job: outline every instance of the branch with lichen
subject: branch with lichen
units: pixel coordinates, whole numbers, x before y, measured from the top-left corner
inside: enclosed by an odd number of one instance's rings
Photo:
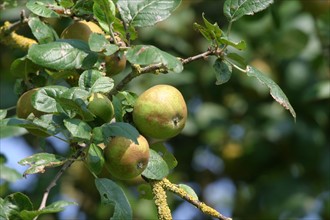
[[[22,11],[20,17],[22,18],[18,21],[13,23],[8,22],[10,21],[5,21],[3,26],[0,27],[0,43],[10,47],[20,49],[24,51],[27,51],[32,44],[36,44],[38,43],[34,40],[18,34],[14,31],[22,25],[28,22],[28,18],[26,18],[24,11]]]
[[[159,185],[164,189],[176,194],[185,200],[192,204],[203,212],[203,213],[211,216],[221,220],[231,220],[231,218],[226,217],[214,209],[210,207],[204,203],[197,200],[190,195],[184,190],[176,185],[170,182],[168,179],[165,178],[159,182]]]
[[[162,181],[155,181],[153,180],[149,182],[152,188],[152,192],[154,196],[154,201],[157,208],[157,211],[159,220],[172,220],[171,211],[168,205],[166,198],[167,198],[166,193],[162,186]]]

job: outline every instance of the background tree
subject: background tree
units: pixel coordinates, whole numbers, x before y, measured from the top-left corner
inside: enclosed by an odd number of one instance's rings
[[[329,70],[329,4],[325,1],[289,1],[276,1],[266,9],[253,16],[244,16],[231,25],[223,11],[224,1],[183,1],[169,18],[151,27],[138,29],[138,37],[131,45],[152,45],[176,57],[187,58],[204,53],[205,59],[185,60],[183,71],[179,73],[157,74],[144,74],[135,78],[126,84],[125,91],[132,93],[119,93],[118,100],[124,99],[124,110],[130,113],[135,94],[139,94],[156,84],[171,84],[181,91],[188,105],[188,119],[184,130],[177,136],[167,141],[165,145],[169,151],[163,151],[170,159],[173,152],[178,164],[167,177],[172,183],[185,183],[178,188],[171,188],[168,182],[151,181],[154,190],[165,188],[172,191],[185,189],[194,198],[194,194],[188,186],[192,187],[200,200],[227,216],[258,219],[285,219],[297,217],[308,219],[330,219],[329,182],[329,137],[325,134],[329,129],[329,101],[330,93]],[[60,148],[58,142],[51,138],[37,138],[19,127],[8,126],[8,120],[2,119],[1,124],[1,152],[2,156],[1,175],[3,181],[1,187],[1,205],[13,204],[15,199],[22,201],[15,210],[31,209],[27,198],[22,194],[11,194],[20,191],[29,197],[35,209],[40,206],[44,192],[65,162],[64,157],[74,156],[80,151],[69,145]],[[41,211],[23,213],[26,217],[44,213],[38,219],[77,218],[105,219],[113,215],[113,210],[100,202],[106,200],[99,194],[101,182],[94,184],[94,177],[82,161],[78,160],[64,172],[48,195],[47,205],[61,200],[78,202],[79,206],[68,206],[64,212],[58,212],[65,202],[58,203]],[[20,58],[26,55],[26,51],[12,48],[19,45],[5,39],[9,31],[1,30],[1,109],[8,109],[6,117],[2,110],[1,118],[14,116],[16,102],[21,94],[30,87],[43,87],[51,75],[51,84],[70,85],[63,78],[75,79],[76,74],[64,72],[56,78],[51,70],[57,67],[42,66],[48,71],[41,71],[39,66]],[[58,35],[72,22],[72,17],[48,18],[20,14],[25,4],[11,5],[14,1],[1,2],[1,26],[5,27],[5,21],[23,23],[18,26],[17,33],[46,45],[54,40],[36,34],[37,27],[45,29],[44,24],[50,25]],[[14,187],[20,175],[9,169],[14,154],[19,155],[23,144],[21,134],[31,150],[29,155],[44,152],[63,156],[47,166],[62,166],[48,169],[42,174],[28,175],[27,180],[35,177],[33,181],[26,187]],[[142,199],[138,196],[150,199],[149,186],[141,178],[127,182],[115,181],[124,191],[132,208],[134,217],[144,219],[158,218],[154,200]],[[269,89],[257,80],[239,71],[246,63],[259,69],[282,88],[297,113],[296,124],[288,112],[269,96]],[[167,202],[175,219],[206,219],[211,218],[173,194],[167,193]],[[241,40],[245,41],[247,49],[241,51],[229,46],[226,54],[217,53],[212,46],[220,43],[240,48],[243,44]],[[90,5],[78,5],[78,18],[93,19],[89,13]],[[129,64],[123,73],[113,76],[116,88],[123,77],[131,72],[132,68]],[[221,29],[230,34],[230,42],[217,40]],[[62,15],[71,12],[50,6],[51,11]],[[70,1],[57,1],[65,8],[71,9]],[[94,173],[99,161],[88,161]],[[173,68],[169,65],[153,67],[158,70]],[[98,154],[98,147],[93,147],[89,154]],[[95,35],[95,42],[107,42]],[[31,130],[36,127],[19,124],[12,121]],[[117,50],[108,45],[107,52]],[[15,163],[28,155],[13,159]],[[99,20],[104,21],[100,14],[94,14]],[[109,175],[100,170],[102,178]],[[24,42],[23,46],[30,45],[30,41]],[[31,2],[27,8],[34,10]],[[116,190],[120,197],[123,191]],[[225,1],[230,5],[236,1]],[[232,75],[228,70],[233,67]],[[13,208],[12,215],[17,214]],[[246,61],[241,62],[240,56]],[[213,22],[218,22],[219,28]],[[232,62],[234,67],[226,62]]]

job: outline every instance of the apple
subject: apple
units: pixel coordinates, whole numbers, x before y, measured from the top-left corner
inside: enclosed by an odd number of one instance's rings
[[[138,130],[145,136],[157,139],[166,139],[171,138],[177,135],[181,132],[185,125],[187,117],[187,107],[184,99],[182,95],[179,90],[172,86],[168,85],[157,85],[150,88],[141,94],[137,99],[134,105],[133,112],[133,121]]]
[[[92,33],[98,33],[102,34],[104,33],[100,27],[96,24],[90,21],[77,21],[66,28],[65,28],[61,34],[61,38],[64,39],[76,39],[81,40],[88,43],[89,38]]]
[[[146,139],[141,135],[137,138],[138,142],[138,145],[130,139],[123,137],[117,136],[111,139],[104,150],[106,164],[105,165],[109,172],[115,177],[122,180],[127,180],[135,178],[143,172],[147,166],[149,159],[149,145]]]
[[[96,119],[95,120],[99,122],[101,124],[106,123],[111,121],[114,116],[114,108],[112,103],[104,94],[100,93],[93,93],[89,98],[88,100],[89,102],[87,106],[88,110],[90,110],[96,117]]]

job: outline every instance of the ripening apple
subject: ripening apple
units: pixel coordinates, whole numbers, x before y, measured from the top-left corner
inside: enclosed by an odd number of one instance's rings
[[[118,136],[111,139],[104,150],[106,164],[105,165],[111,174],[115,177],[122,180],[127,180],[132,179],[140,175],[144,171],[147,166],[149,159],[149,145],[146,139],[141,135],[137,138],[138,144],[127,138]]]
[[[88,100],[89,102],[87,106],[88,110],[90,110],[96,117],[95,121],[101,124],[106,123],[111,121],[111,120],[114,116],[114,108],[112,103],[104,94],[100,93],[93,93],[89,98]]]
[[[78,21],[65,28],[61,34],[61,38],[64,39],[76,39],[81,40],[87,43],[88,43],[89,38],[92,33],[98,33],[102,34],[104,33],[100,27],[96,24],[90,21]]]
[[[141,94],[137,99],[133,109],[133,121],[138,130],[145,136],[157,139],[166,139],[171,138],[177,135],[181,132],[185,125],[187,117],[187,107],[184,99],[180,91],[174,87],[169,85],[157,85],[150,88]]]

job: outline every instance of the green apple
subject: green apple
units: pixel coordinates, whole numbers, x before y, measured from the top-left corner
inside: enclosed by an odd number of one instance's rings
[[[100,93],[93,93],[89,98],[88,100],[89,102],[87,106],[88,110],[90,110],[96,117],[96,121],[100,122],[101,124],[106,123],[111,121],[114,116],[114,108],[112,102],[104,95]]]
[[[127,180],[132,179],[140,175],[144,171],[147,166],[149,159],[149,145],[146,139],[141,135],[137,138],[138,144],[127,138],[118,136],[111,139],[104,150],[106,164],[105,164],[110,173],[115,177],[122,180]]]
[[[184,99],[182,95],[179,90],[172,86],[168,85],[157,85],[150,88],[140,95],[137,99],[133,109],[133,121],[139,131],[144,135],[152,138],[159,139],[166,139],[171,138],[177,135],[181,132],[185,125],[187,117],[187,107]]]
[[[61,38],[64,39],[76,39],[84,41],[84,42],[88,42],[89,38],[92,33],[98,33],[102,34],[104,33],[100,27],[96,24],[90,21],[78,21],[65,28],[61,34]]]
[[[35,117],[39,117],[45,114],[45,113],[38,110],[33,107],[32,102],[32,95],[36,92],[37,92],[39,88],[35,88],[26,92],[22,95],[20,97],[17,102],[16,109],[16,114],[18,118],[26,119],[32,112]],[[27,128],[26,130],[30,133],[36,136],[43,137],[47,137],[50,135],[46,133],[37,129]]]

